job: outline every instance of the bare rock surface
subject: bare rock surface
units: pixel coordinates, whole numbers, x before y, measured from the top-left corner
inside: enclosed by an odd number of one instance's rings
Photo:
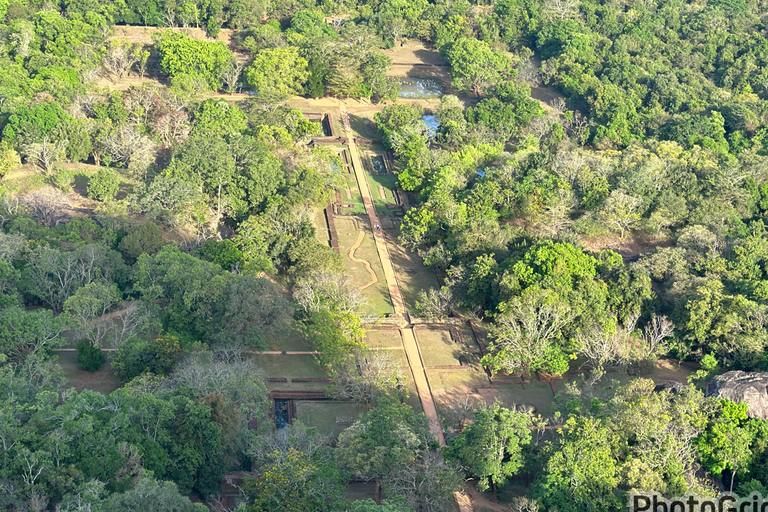
[[[759,418],[763,420],[768,420],[768,372],[757,372],[729,371],[712,379],[707,388],[707,396],[719,398],[725,398],[737,403],[746,403],[748,408],[748,415],[753,418]]]

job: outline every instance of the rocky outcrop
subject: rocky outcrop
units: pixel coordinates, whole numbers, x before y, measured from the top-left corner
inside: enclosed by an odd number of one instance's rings
[[[763,420],[768,420],[768,373],[759,372],[729,371],[712,379],[707,388],[707,396],[729,399],[734,402],[746,403],[748,408],[748,415],[753,418],[759,418]]]

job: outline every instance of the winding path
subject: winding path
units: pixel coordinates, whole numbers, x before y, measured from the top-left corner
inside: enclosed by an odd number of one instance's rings
[[[348,256],[350,260],[356,263],[362,263],[365,267],[371,278],[369,282],[359,288],[361,291],[369,287],[378,282],[378,278],[376,274],[373,270],[370,263],[366,260],[356,258],[354,255],[356,250],[357,250],[364,239],[365,235],[365,231],[360,230],[357,238],[354,244],[350,248],[348,252]]]
[[[403,344],[423,410],[428,420],[431,432],[437,437],[441,445],[445,444],[442,426],[436,410],[435,403],[426,373],[419,347],[410,324],[400,288],[389,253],[384,232],[380,227],[381,223],[375,208],[365,171],[354,140],[354,135],[347,121],[347,108],[344,102],[339,101],[342,123],[347,135],[352,165],[367,215],[373,231],[374,239],[395,313],[403,319],[400,331]]]

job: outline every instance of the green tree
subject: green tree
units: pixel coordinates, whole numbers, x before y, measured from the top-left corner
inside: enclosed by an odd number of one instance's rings
[[[343,497],[343,488],[338,470],[327,464],[321,465],[311,459],[307,454],[292,448],[285,454],[276,453],[273,462],[263,469],[260,478],[246,482],[245,492],[249,499],[247,510],[251,512],[301,512],[309,510],[330,511],[334,509],[334,503]]]
[[[0,142],[0,180],[15,168],[21,165],[21,160],[18,152],[6,141]]]
[[[703,434],[699,437],[697,447],[704,469],[719,477],[726,469],[730,470],[731,477],[729,491],[733,491],[734,480],[738,472],[745,474],[754,455],[750,449],[754,440],[755,432],[748,424],[747,411],[747,404],[732,402],[723,398],[718,404],[717,415]]]
[[[389,474],[395,467],[413,462],[422,450],[429,446],[431,438],[426,419],[423,415],[416,415],[410,406],[384,397],[377,407],[363,414],[355,423],[340,434],[337,442],[336,457],[341,467],[349,471],[356,477],[368,480],[380,479]]]
[[[140,479],[135,488],[124,493],[115,495],[106,502],[106,509],[117,512],[126,512],[140,509],[149,512],[204,512],[209,509],[200,503],[192,503],[189,498],[181,494],[174,482],[159,482],[149,477],[145,477]]]
[[[299,94],[303,91],[303,87],[309,76],[307,60],[300,56],[297,48],[293,47],[265,49],[257,53],[252,62],[245,70],[246,81],[252,89],[260,93],[273,94],[284,96]]]
[[[596,512],[618,508],[619,504],[616,494],[619,478],[610,432],[599,419],[570,417],[562,430],[562,437],[548,447],[544,455],[543,473],[533,490],[533,495],[547,507],[556,507],[563,512],[592,511]]]
[[[120,176],[117,171],[107,168],[100,168],[95,175],[90,178],[88,182],[88,196],[99,201],[107,201],[115,198],[119,190]]]
[[[160,65],[163,71],[173,77],[181,74],[196,76],[205,80],[211,90],[217,90],[222,86],[223,73],[233,58],[231,51],[220,41],[213,42],[191,38],[182,32],[166,31],[158,39],[157,46],[160,56]]]
[[[474,422],[466,426],[458,437],[452,439],[450,445],[444,450],[446,457],[457,459],[465,468],[470,476],[478,478],[478,490],[483,491],[491,487],[496,490],[519,472],[525,463],[525,454],[531,441],[531,420],[528,415],[504,408],[497,402],[491,406],[474,412]]]
[[[162,233],[159,226],[153,222],[145,222],[140,224],[128,233],[119,243],[119,249],[128,262],[134,262],[140,255],[145,254],[153,255],[159,251],[164,245],[162,237]]]
[[[509,57],[493,51],[487,43],[473,38],[461,38],[453,44],[448,54],[448,59],[451,66],[451,72],[453,76],[453,86],[462,91],[472,91],[479,97],[486,87],[508,77],[511,73],[512,69]]]
[[[77,355],[77,360],[82,369],[89,372],[96,372],[102,366],[106,359],[106,356],[100,347],[94,345],[86,341],[82,340],[76,345]]]

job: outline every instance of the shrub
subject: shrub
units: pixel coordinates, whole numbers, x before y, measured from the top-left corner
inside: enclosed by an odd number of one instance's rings
[[[119,245],[119,249],[123,254],[127,261],[131,263],[135,261],[141,254],[146,253],[152,256],[159,251],[163,245],[162,234],[158,225],[152,222],[147,222],[140,225],[123,238]]]
[[[53,173],[50,178],[50,184],[63,192],[67,193],[71,191],[73,187],[74,183],[74,177],[72,173],[68,171],[63,169],[59,169]]]
[[[115,198],[119,190],[120,177],[117,171],[107,168],[101,168],[95,175],[90,178],[87,193],[90,198],[100,201],[107,201]]]
[[[102,350],[86,341],[79,341],[76,347],[77,353],[77,360],[82,369],[90,372],[94,372],[98,370],[106,360],[106,356]]]

